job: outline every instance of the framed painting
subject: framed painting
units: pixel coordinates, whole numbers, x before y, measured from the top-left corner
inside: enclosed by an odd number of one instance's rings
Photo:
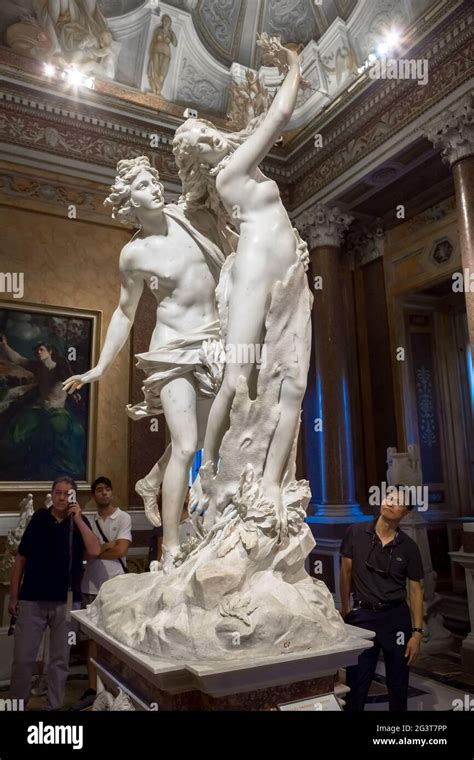
[[[97,390],[95,384],[85,386],[70,397],[62,388],[62,382],[69,376],[83,373],[97,363],[100,325],[100,312],[41,305],[18,304],[13,301],[0,301],[0,491],[49,490],[54,479],[60,475],[69,475],[75,479],[79,488],[90,484],[95,450],[97,407]]]

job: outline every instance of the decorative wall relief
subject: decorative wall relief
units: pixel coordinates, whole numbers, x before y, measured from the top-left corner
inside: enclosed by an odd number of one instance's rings
[[[321,64],[329,79],[334,78],[338,89],[342,82],[356,72],[357,64],[355,53],[350,45],[343,43],[334,51],[326,55],[321,56]]]
[[[182,66],[179,77],[180,84],[177,92],[176,99],[186,103],[197,105],[201,109],[206,109],[218,111],[222,107],[223,95],[220,89],[213,84],[211,80],[204,77],[199,69],[185,57]]]
[[[309,3],[304,0],[274,0],[274,2],[268,4],[268,11],[267,22],[265,28],[272,35],[280,35],[284,44],[295,39],[305,45],[309,40],[320,36],[320,32],[312,7],[312,3]]]
[[[216,39],[223,48],[228,48],[231,44],[236,22],[238,15],[240,3],[230,0],[205,0],[201,4],[201,15],[209,29],[211,29]]]
[[[423,365],[418,368],[416,372],[416,388],[419,405],[419,426],[421,442],[426,448],[431,449],[437,442],[436,429],[433,404],[433,384],[430,369]]]
[[[430,255],[431,260],[438,265],[444,264],[449,261],[452,255],[453,251],[453,246],[449,239],[443,238],[444,239],[438,240],[434,243],[433,248]]]
[[[98,6],[97,0],[33,0],[33,15],[25,16],[7,28],[5,35],[5,43],[16,52],[29,57],[51,62],[61,66],[74,65],[84,73],[98,75],[107,78],[113,78],[115,70],[115,58],[113,39],[106,20]]]
[[[438,406],[438,398],[435,373],[432,337],[431,332],[411,329],[411,346],[414,377],[420,452],[424,477],[426,483],[439,483],[444,481],[444,474],[441,436]]]
[[[228,87],[229,105],[227,115],[229,121],[229,125],[232,129],[239,130],[243,128],[252,119],[268,110],[272,97],[261,81],[257,73],[249,69],[245,69],[244,78],[240,77],[238,81],[235,78]]]

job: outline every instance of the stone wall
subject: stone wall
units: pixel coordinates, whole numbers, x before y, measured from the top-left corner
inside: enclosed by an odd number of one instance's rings
[[[24,272],[25,280],[23,302],[30,304],[47,304],[55,306],[101,311],[99,346],[103,345],[105,334],[119,295],[118,259],[121,248],[130,238],[130,231],[124,228],[110,225],[108,217],[101,223],[98,216],[92,221],[78,203],[77,219],[68,219],[68,200],[64,193],[62,205],[57,188],[61,186],[61,176],[50,177],[56,191],[53,202],[42,202],[41,197],[49,198],[45,190],[28,199],[28,192],[20,193],[17,182],[15,194],[6,192],[4,184],[0,192],[0,225],[2,232],[0,247],[0,271]],[[95,460],[92,474],[106,474],[111,477],[118,504],[127,507],[128,485],[128,445],[129,441],[128,420],[124,409],[129,399],[130,347],[127,343],[114,365],[99,385],[95,445]],[[0,492],[0,511],[17,511],[21,494]],[[14,300],[18,306],[20,302],[10,294],[0,293],[0,301]],[[35,497],[35,505],[43,504],[44,493]],[[75,192],[87,192],[78,179]],[[89,496],[85,493],[79,495],[81,503],[85,503]],[[47,187],[47,178],[43,176],[43,188]],[[29,181],[22,176],[23,188]]]

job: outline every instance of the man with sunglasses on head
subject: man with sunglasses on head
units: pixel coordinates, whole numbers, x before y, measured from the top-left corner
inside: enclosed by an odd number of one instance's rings
[[[402,486],[389,487],[389,495],[382,501],[379,517],[370,523],[357,523],[350,526],[341,545],[342,564],[340,581],[341,613],[346,623],[376,632],[372,646],[360,655],[357,664],[346,669],[346,683],[350,690],[346,698],[346,712],[363,712],[380,652],[384,655],[389,706],[390,711],[407,711],[409,668],[417,659],[423,634],[423,565],[418,545],[399,528],[399,523],[412,508],[409,498],[412,492]],[[352,609],[349,601],[352,589],[354,604]],[[406,601],[408,580],[409,605]]]

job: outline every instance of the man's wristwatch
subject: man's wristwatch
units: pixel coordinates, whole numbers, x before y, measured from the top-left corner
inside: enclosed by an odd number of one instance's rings
[[[418,633],[422,634],[424,633],[424,629],[423,628],[419,628],[415,627],[416,628],[412,628],[412,633]]]

